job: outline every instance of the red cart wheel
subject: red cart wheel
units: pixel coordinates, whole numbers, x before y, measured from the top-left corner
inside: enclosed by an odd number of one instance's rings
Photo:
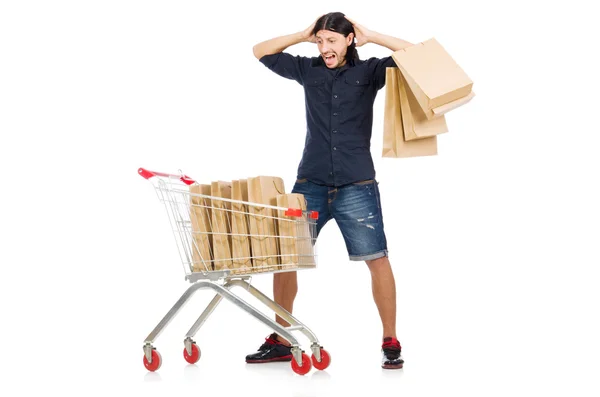
[[[191,347],[192,355],[188,354],[187,350],[185,347],[183,351],[184,358],[188,363],[193,364],[194,364],[199,361],[201,354],[199,347],[194,343],[192,343]]]
[[[159,352],[154,349],[153,349],[151,354],[152,360],[150,364],[144,354],[143,362],[146,369],[152,372],[153,372],[159,369],[162,363],[162,358]]]
[[[311,366],[311,361],[308,355],[304,353],[302,353],[302,366],[299,366],[294,358],[292,358],[291,365],[294,372],[300,375],[304,375],[308,373],[311,369],[312,365]]]
[[[319,370],[324,370],[330,365],[331,359],[330,355],[326,350],[321,348],[320,350],[321,360],[320,362],[317,360],[314,354],[311,356],[312,360],[312,363],[315,368]]]

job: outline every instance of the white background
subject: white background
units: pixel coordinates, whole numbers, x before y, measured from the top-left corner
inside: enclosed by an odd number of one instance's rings
[[[424,395],[599,395],[600,350],[598,316],[599,282],[598,104],[597,20],[582,0],[555,6],[543,1],[281,2],[225,2],[108,0],[104,1],[3,1],[0,7],[0,158],[2,174],[0,303],[2,310],[0,359],[2,396],[36,393],[163,395],[168,392],[209,395],[224,392],[248,395],[313,396],[337,393]],[[155,342],[165,361],[160,371],[149,375],[142,364],[143,340],[187,286],[166,216],[150,184],[136,174],[138,167],[167,172],[182,171],[202,182],[266,175],[283,176],[288,191],[292,188],[305,134],[303,88],[270,72],[252,56],[252,46],[262,40],[303,30],[320,14],[340,10],[369,28],[416,43],[435,36],[472,78],[477,96],[471,103],[446,115],[450,132],[439,137],[439,156],[409,159],[381,159],[384,89],[375,101],[372,149],[382,196],[385,224],[398,290],[398,332],[406,362],[403,371],[382,371],[379,365],[381,326],[371,295],[369,274],[364,264],[349,262],[336,223],[326,226],[320,239],[319,268],[299,274],[300,289],[294,310],[297,317],[311,327],[334,358],[328,371],[299,377],[286,365],[246,366],[243,357],[260,346],[269,329],[225,301],[195,337],[204,354],[197,366],[188,366],[181,356],[183,336],[212,294],[202,290]],[[361,58],[390,56],[390,50],[370,44],[358,49]],[[316,46],[306,43],[289,48],[292,54],[316,55]],[[257,288],[271,294],[271,275],[254,277]]]

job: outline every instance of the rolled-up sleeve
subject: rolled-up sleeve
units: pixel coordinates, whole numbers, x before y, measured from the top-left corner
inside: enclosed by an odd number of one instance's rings
[[[370,58],[369,61],[370,65],[369,66],[372,71],[373,79],[375,83],[376,89],[379,90],[385,86],[386,74],[386,68],[391,67],[397,67],[396,63],[391,56],[390,57],[380,58]]]
[[[310,58],[298,56],[294,56],[285,52],[275,53],[277,54],[266,55],[260,58],[260,62],[273,72],[285,78],[297,81],[299,84],[303,85],[306,72],[311,62]]]

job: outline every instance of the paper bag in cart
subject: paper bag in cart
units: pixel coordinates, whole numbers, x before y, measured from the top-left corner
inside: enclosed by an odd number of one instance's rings
[[[272,271],[279,270],[279,265],[276,223],[275,221],[276,211],[270,208],[261,207],[258,205],[251,205],[249,213],[250,236],[253,261],[253,269],[255,272]],[[278,177],[262,176],[252,177],[248,179],[248,190],[249,202],[273,206],[277,206],[277,195],[286,193],[285,192],[283,179]]]
[[[287,216],[285,210],[278,210],[278,235],[281,258],[281,267],[286,269],[290,268],[305,267],[315,267],[313,240],[312,232],[306,215],[300,216]],[[303,194],[292,193],[292,194],[277,195],[277,206],[280,207],[306,211],[306,201]]]
[[[231,192],[232,186],[230,182],[216,181],[211,183],[211,195],[213,196],[212,205],[212,219],[214,264],[213,267],[215,271],[222,270],[227,270],[232,268],[231,241],[231,203],[226,201],[216,200],[215,197],[231,199]]]
[[[232,274],[244,274],[252,271],[251,248],[249,234],[249,218],[248,213],[249,209],[247,204],[236,203],[232,203],[231,225],[232,243]],[[248,202],[248,181],[244,179],[232,181],[232,199],[235,200]]]
[[[211,202],[210,198],[200,197],[196,195],[211,196],[211,185],[201,185],[197,184],[190,186],[190,216],[192,231],[192,239],[191,243],[192,257],[192,264],[191,268],[192,272],[213,271],[211,215]]]
[[[434,136],[405,142],[404,129],[402,118],[401,101],[399,85],[399,72],[398,68],[391,67],[386,69],[385,99],[384,116],[384,127],[382,156],[392,158],[404,158],[437,155],[437,136]]]
[[[469,102],[476,95],[472,91],[473,82],[456,62],[434,38],[397,51],[392,54],[393,59],[400,69],[410,88],[428,119],[433,119]]]

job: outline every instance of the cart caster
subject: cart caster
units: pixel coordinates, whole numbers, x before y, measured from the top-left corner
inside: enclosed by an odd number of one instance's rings
[[[183,352],[184,359],[190,364],[194,364],[199,361],[201,354],[200,348],[196,345],[196,343],[190,339],[188,340],[184,341],[185,345]]]
[[[152,346],[147,346],[149,347],[144,347],[145,353],[143,360],[144,365],[147,370],[153,372],[159,369],[162,363],[162,358],[159,352]],[[149,352],[150,360],[147,358],[146,349]]]
[[[311,366],[311,361],[308,355],[304,353],[301,354],[302,364],[300,365],[298,364],[295,358],[292,358],[291,365],[294,372],[300,375],[304,375],[308,373],[311,369],[312,365]]]
[[[311,357],[313,366],[317,369],[320,370],[324,370],[330,365],[331,359],[330,355],[325,349],[321,348],[320,351],[320,355],[321,361],[318,361],[317,357],[313,353]]]

